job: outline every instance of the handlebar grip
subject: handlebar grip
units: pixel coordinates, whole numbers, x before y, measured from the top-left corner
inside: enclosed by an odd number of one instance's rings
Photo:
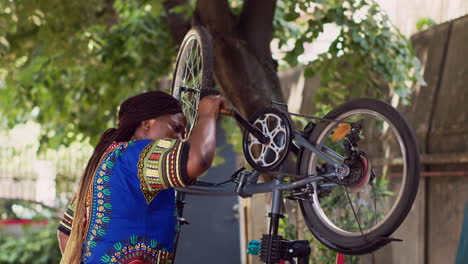
[[[230,115],[230,116],[234,115],[234,109],[229,108],[225,107],[222,108],[221,107],[219,113],[223,115]]]

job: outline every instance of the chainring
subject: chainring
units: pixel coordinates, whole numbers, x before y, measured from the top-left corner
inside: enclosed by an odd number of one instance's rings
[[[263,133],[268,138],[268,142],[264,144],[260,143],[256,137],[247,130],[244,131],[243,140],[243,149],[244,155],[248,163],[255,169],[264,172],[270,171],[274,169],[284,161],[288,155],[292,140],[292,130],[291,123],[287,115],[278,109],[269,107],[255,114],[249,121]]]

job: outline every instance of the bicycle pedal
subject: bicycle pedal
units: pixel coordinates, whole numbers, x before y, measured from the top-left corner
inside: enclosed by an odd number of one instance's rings
[[[261,245],[262,245],[260,241],[256,240],[253,240],[248,243],[247,254],[255,255],[256,256],[260,254],[261,249]]]

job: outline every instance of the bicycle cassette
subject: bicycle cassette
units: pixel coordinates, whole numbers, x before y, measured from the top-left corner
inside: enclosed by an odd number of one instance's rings
[[[261,131],[269,140],[264,144],[260,143],[256,137],[247,130],[244,131],[243,140],[243,149],[244,155],[248,163],[255,169],[264,172],[274,169],[284,161],[289,152],[292,140],[292,130],[290,120],[286,114],[275,108],[266,108],[257,113],[251,118],[250,123]]]

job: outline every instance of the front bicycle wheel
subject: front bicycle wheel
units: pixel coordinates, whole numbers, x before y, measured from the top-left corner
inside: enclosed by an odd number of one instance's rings
[[[326,178],[312,184],[313,192],[310,199],[299,201],[302,214],[308,227],[318,240],[330,248],[341,253],[358,255],[372,252],[391,241],[387,238],[399,227],[411,209],[416,195],[419,182],[419,157],[415,138],[407,123],[397,110],[382,101],[365,98],[360,98],[345,103],[337,107],[325,116],[326,120],[316,125],[308,139],[320,149],[333,153],[334,159],[347,165],[351,169],[344,178]],[[300,155],[298,169],[300,175],[311,175],[324,173],[333,170],[326,162],[315,153],[303,149]]]
[[[198,117],[198,106],[202,91],[213,87],[212,67],[213,63],[212,46],[211,40],[208,31],[202,27],[198,26],[191,29],[185,36],[179,50],[176,62],[176,67],[174,71],[171,92],[171,94],[180,101],[183,112],[187,120],[185,139],[189,137],[193,129]]]

